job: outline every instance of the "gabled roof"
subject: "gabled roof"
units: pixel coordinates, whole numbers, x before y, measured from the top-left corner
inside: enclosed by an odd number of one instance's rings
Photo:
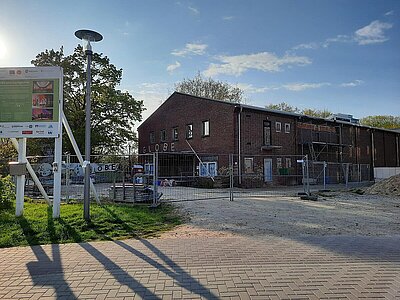
[[[147,119],[143,121],[143,122],[138,128],[142,127],[146,122],[148,120],[153,116],[156,111],[163,107],[165,103],[166,103],[172,99],[174,95],[178,95],[177,94],[208,101],[218,102],[225,105],[230,106],[234,106],[238,108],[253,110],[262,112],[266,112],[288,116],[299,118],[304,118],[312,120],[316,120],[331,123],[342,124],[371,129],[386,131],[394,133],[398,133],[398,130],[393,130],[381,128],[374,127],[363,125],[351,123],[343,121],[337,120],[328,119],[324,118],[309,116],[302,114],[271,109],[254,106],[245,104],[229,102],[227,101],[213,99],[174,91]]]

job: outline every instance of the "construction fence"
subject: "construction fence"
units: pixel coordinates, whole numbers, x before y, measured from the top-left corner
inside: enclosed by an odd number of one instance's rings
[[[237,198],[283,194],[295,189],[308,193],[313,185],[322,185],[326,188],[332,185],[371,181],[370,165],[308,161],[307,156],[295,155],[250,155],[177,153],[151,153],[135,155],[107,155],[91,157],[91,179],[95,188],[95,193],[91,195],[99,200],[134,203],[149,203],[155,205],[161,202],[169,202],[216,199],[227,198],[231,200]],[[61,195],[63,201],[82,200],[84,192],[84,171],[76,156],[72,155],[64,155],[62,167],[62,184]],[[49,156],[35,157],[27,157],[48,196],[53,194],[53,176],[52,163],[55,157]],[[31,197],[42,197],[31,176],[27,173],[25,184],[25,194]]]

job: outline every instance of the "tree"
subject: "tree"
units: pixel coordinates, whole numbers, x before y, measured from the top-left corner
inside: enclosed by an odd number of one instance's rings
[[[325,109],[324,110],[320,110],[308,108],[302,110],[289,104],[285,102],[282,102],[278,104],[270,104],[266,106],[266,108],[276,110],[301,114],[313,117],[326,118],[327,118],[333,114],[329,111]]]
[[[301,113],[300,109],[289,104],[285,102],[282,102],[278,104],[270,104],[266,105],[266,108],[269,109],[282,111],[289,112],[297,113]]]
[[[175,84],[175,89],[176,91],[196,96],[219,100],[236,103],[241,103],[243,100],[243,91],[239,88],[231,85],[227,83],[215,80],[211,78],[204,78],[199,72],[194,78],[190,79],[186,78],[181,82]]]
[[[390,129],[396,129],[400,128],[400,116],[384,115],[377,115],[375,116],[368,116],[360,119],[360,123],[363,125],[381,128]]]
[[[332,116],[332,112],[329,111],[325,109],[324,110],[320,110],[307,108],[302,110],[301,113],[302,114],[313,117],[326,118],[330,118],[328,117]]]
[[[17,152],[13,146],[10,139],[6,138],[0,138],[0,176],[2,175],[6,175],[9,173],[8,164],[10,161],[14,160],[18,157],[18,153]]]
[[[136,141],[137,137],[133,129],[135,121],[141,121],[141,114],[144,109],[143,105],[143,101],[136,100],[128,93],[117,89],[122,79],[122,69],[117,69],[110,61],[108,57],[101,54],[95,53],[93,54],[91,71],[92,75],[91,98],[92,109],[91,120],[91,145],[93,154],[117,153],[127,141]],[[79,45],[71,55],[65,55],[62,46],[59,51],[51,50],[46,50],[37,55],[32,62],[35,66],[62,66],[64,74],[64,111],[81,151],[83,152],[85,132],[85,109],[86,57],[82,47]],[[73,149],[67,138],[68,142],[64,144],[68,151],[73,153]]]

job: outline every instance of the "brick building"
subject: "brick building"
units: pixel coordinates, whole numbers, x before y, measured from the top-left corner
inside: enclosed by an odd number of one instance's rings
[[[206,174],[216,176],[221,168],[228,165],[228,155],[234,155],[236,172],[242,174],[255,172],[256,165],[264,171],[264,182],[270,181],[270,176],[265,173],[277,174],[282,169],[297,171],[296,156],[307,155],[309,160],[316,164],[323,162],[340,165],[344,164],[358,166],[363,165],[367,166],[368,172],[372,173],[374,167],[400,167],[399,146],[400,132],[369,127],[339,120],[331,120],[267,109],[246,105],[215,100],[174,92],[154,113],[139,126],[139,153],[157,152],[172,161],[178,153],[186,157],[186,166],[175,167],[174,175],[184,172],[197,172],[199,176]],[[194,151],[202,161],[204,169],[194,168]],[[160,165],[161,173],[162,177],[162,165]]]

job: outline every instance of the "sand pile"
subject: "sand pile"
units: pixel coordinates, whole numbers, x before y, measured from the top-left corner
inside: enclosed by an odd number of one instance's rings
[[[400,196],[400,174],[393,176],[378,182],[371,186],[366,189],[366,193],[373,194],[378,194],[389,195]]]

